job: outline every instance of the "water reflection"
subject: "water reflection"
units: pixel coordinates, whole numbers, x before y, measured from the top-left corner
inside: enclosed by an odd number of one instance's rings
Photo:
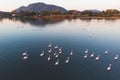
[[[96,18],[98,19],[94,18],[83,18],[69,19],[60,19],[62,18],[58,19],[60,18],[54,19],[56,18],[51,18],[47,19],[43,18],[36,19],[32,18],[7,18],[10,20],[15,22],[18,21],[22,22],[24,24],[29,24],[35,26],[46,26],[48,24],[57,24],[65,21],[66,20],[70,22],[74,21],[75,23],[78,19],[84,22],[90,23],[91,22],[94,20],[97,20],[98,22],[102,20],[106,21],[107,22],[114,22],[120,19],[110,18]],[[1,22],[5,19],[4,18],[0,18],[0,22],[3,23]]]
[[[48,24],[57,24],[64,21],[64,19],[45,19],[41,18],[37,19],[31,18],[9,18],[9,20],[15,21],[19,21],[25,24],[29,23],[30,24],[36,26],[44,26]]]
[[[106,18],[99,17],[101,18],[97,17],[99,18],[95,17],[96,18],[92,17],[94,18],[80,18],[78,19],[87,21],[96,20],[101,20],[114,21],[119,20],[119,18],[108,18],[110,17]]]

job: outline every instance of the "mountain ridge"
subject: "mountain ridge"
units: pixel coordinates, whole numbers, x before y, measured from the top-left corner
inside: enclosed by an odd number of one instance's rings
[[[48,4],[40,2],[36,3],[29,4],[28,6],[22,6],[14,10],[18,13],[22,11],[32,11],[37,12],[50,11],[57,11],[58,10],[62,13],[68,12],[67,11],[65,8],[55,5]]]

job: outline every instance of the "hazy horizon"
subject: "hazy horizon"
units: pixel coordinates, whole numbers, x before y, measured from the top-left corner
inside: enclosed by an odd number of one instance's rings
[[[42,2],[47,4],[51,4],[63,7],[68,10],[75,10],[73,9],[81,11],[84,10],[88,9],[86,10],[94,9],[101,10],[112,9],[116,9],[120,10],[119,4],[120,2],[120,0],[115,0],[117,1],[111,0],[107,1],[109,0],[103,0],[99,1],[93,0],[90,1],[86,0],[82,1],[84,0],[75,1],[71,0],[67,1],[63,0],[57,1],[59,0],[51,0],[53,1],[47,0],[36,0],[32,1],[30,0],[22,1],[18,0],[20,1],[15,0],[11,0],[10,2],[7,0],[4,0],[0,1],[0,8],[1,6],[0,11],[7,11],[9,12],[13,10],[22,6],[26,6],[33,3]]]

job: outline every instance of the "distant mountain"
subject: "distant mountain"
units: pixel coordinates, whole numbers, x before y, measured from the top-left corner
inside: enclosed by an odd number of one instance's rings
[[[100,10],[94,9],[90,11],[94,12],[102,12]]]
[[[81,12],[77,10],[69,10],[68,13],[75,14],[79,14]]]
[[[18,13],[21,11],[31,11],[38,12],[49,11],[53,12],[51,11],[57,11],[58,10],[62,12],[63,13],[67,12],[68,11],[64,8],[59,6],[46,4],[44,3],[39,3],[41,2],[37,3],[30,4],[27,6],[22,6],[14,10]]]
[[[102,11],[95,9],[91,9],[93,10],[85,10],[81,12],[85,12],[88,11],[95,12],[100,12]]]

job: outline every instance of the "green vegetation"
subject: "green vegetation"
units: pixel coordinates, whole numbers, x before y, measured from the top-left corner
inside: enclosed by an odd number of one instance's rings
[[[81,11],[81,12],[76,10],[72,10],[65,12],[67,13],[62,13],[58,10],[53,12],[49,11],[45,11],[40,13],[38,12],[26,11],[28,12],[24,11],[26,12],[22,11],[19,13],[14,12],[14,11],[10,13],[15,14],[15,16],[21,16],[28,17],[32,17],[30,16],[35,17],[35,16],[38,17],[44,17],[45,16],[49,17],[53,16],[51,17],[56,16],[57,18],[58,15],[62,17],[64,16],[64,17],[68,18],[68,17],[72,18],[77,17],[120,17],[120,11],[119,11],[115,9],[109,9],[105,11],[95,12],[91,11],[93,10],[89,10]]]
[[[11,17],[19,18],[17,17],[28,18],[36,18],[34,19],[43,18],[50,19],[54,18],[59,19],[64,19],[69,18],[67,19],[80,18],[120,18],[120,11],[115,9],[107,9],[109,10],[101,11],[97,11],[95,12],[91,10],[80,11],[74,10],[70,10],[65,13],[62,13],[58,10],[57,10],[53,12],[49,11],[45,11],[40,13],[41,12],[26,11],[22,11],[18,13],[16,11],[8,12],[10,13],[6,12],[0,12],[0,18],[5,17],[9,17],[13,18]]]
[[[11,13],[7,12],[4,12],[0,11],[0,18],[7,18],[11,16]]]

